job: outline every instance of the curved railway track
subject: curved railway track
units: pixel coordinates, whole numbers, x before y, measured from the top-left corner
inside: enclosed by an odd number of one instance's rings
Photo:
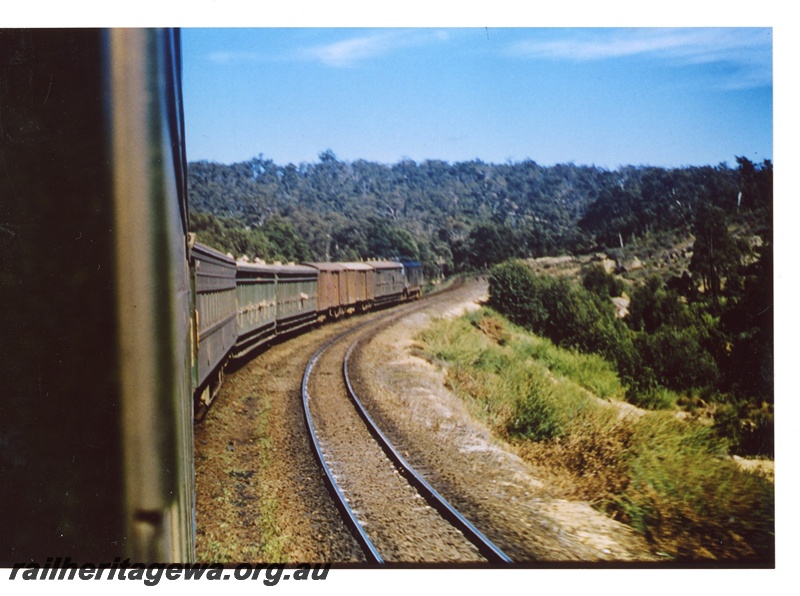
[[[322,346],[308,362],[303,378],[302,393],[306,424],[316,456],[324,472],[329,490],[343,518],[371,563],[420,562],[511,563],[511,559],[493,544],[414,470],[380,430],[361,404],[349,379],[348,360],[363,339],[399,318],[420,309],[423,305],[411,305],[384,315],[377,320],[361,324],[335,337]]]

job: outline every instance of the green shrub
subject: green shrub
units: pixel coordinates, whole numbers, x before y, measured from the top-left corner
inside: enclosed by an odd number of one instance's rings
[[[649,364],[653,371],[655,380],[660,387],[665,387],[680,391],[713,386],[718,382],[720,375],[714,358],[701,344],[698,330],[694,327],[683,328],[663,327],[653,334],[644,333],[636,335],[635,346],[639,351],[641,359]]]
[[[506,426],[508,433],[513,436],[523,437],[531,440],[538,441],[561,436],[564,432],[563,426],[559,421],[558,410],[550,395],[545,381],[541,381],[537,386],[531,386],[528,392],[517,397],[513,403],[512,414]]]
[[[664,325],[680,327],[686,327],[693,323],[689,308],[681,299],[680,295],[675,291],[663,287],[661,278],[652,274],[642,286],[637,287],[632,293],[629,308],[629,314],[626,318],[627,325],[634,330],[652,333]]]
[[[490,306],[524,328],[549,339],[559,346],[572,348],[583,353],[595,353],[612,362],[625,388],[625,394],[631,403],[653,409],[669,408],[675,400],[672,391],[704,390],[717,386],[721,380],[720,363],[726,359],[726,340],[720,331],[719,321],[700,306],[684,304],[676,293],[663,288],[659,278],[652,277],[634,292],[627,324],[617,318],[608,299],[609,293],[615,293],[613,278],[600,269],[589,270],[580,286],[566,278],[536,276],[525,264],[513,262],[496,266],[490,278]],[[582,376],[581,384],[602,394],[603,390]],[[564,371],[576,379],[576,370]]]
[[[592,266],[584,275],[582,281],[584,287],[590,292],[606,299],[613,297],[620,296],[624,290],[624,284],[620,279],[605,271],[605,269],[599,266]]]
[[[464,318],[481,331],[489,342],[493,342],[502,347],[508,347],[510,351],[489,350],[479,359],[482,367],[492,367],[499,372],[509,366],[512,360],[534,360],[557,376],[566,378],[604,399],[622,397],[624,393],[623,387],[613,365],[607,360],[598,354],[586,354],[573,350],[559,348],[549,339],[524,332],[521,328],[510,323],[489,307],[466,314]],[[469,337],[463,337],[466,346],[475,343]]]
[[[488,344],[486,338],[477,333],[470,333],[471,326],[464,318],[449,320],[445,319],[437,321],[432,327],[421,333],[420,337],[424,342],[428,351],[434,358],[462,366],[472,366],[481,358]]]
[[[541,296],[544,286],[528,267],[521,263],[512,261],[495,266],[492,270],[489,277],[489,298],[488,303],[491,308],[501,313],[514,323],[529,329],[541,328],[549,315],[541,303]]]
[[[626,395],[628,402],[642,408],[652,410],[658,410],[673,409],[678,401],[678,397],[676,393],[666,388],[653,386],[647,387],[637,387],[636,390],[629,391]]]
[[[585,354],[572,350],[567,350],[556,346],[548,339],[526,334],[516,336],[509,342],[509,346],[519,358],[525,358],[534,359],[546,367],[556,375],[565,377],[604,399],[619,398],[623,396],[623,388],[619,378],[612,364],[602,357],[596,354]]]
[[[729,442],[732,453],[743,456],[761,456],[774,457],[774,413],[771,405],[765,402],[758,406],[743,400],[738,402],[717,404],[714,427],[718,435]]]

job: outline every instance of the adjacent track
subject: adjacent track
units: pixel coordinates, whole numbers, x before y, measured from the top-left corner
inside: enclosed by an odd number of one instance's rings
[[[493,544],[416,472],[392,445],[363,407],[353,388],[348,371],[349,358],[360,341],[396,319],[420,309],[425,305],[416,304],[402,307],[374,321],[362,324],[334,338],[321,347],[308,362],[303,378],[302,393],[306,424],[316,456],[323,470],[333,499],[370,562],[431,562],[510,563],[511,559]]]

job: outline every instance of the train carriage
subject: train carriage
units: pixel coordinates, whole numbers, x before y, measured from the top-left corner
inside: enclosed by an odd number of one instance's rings
[[[375,269],[365,263],[357,262],[341,263],[347,269],[349,283],[352,283],[352,294],[356,312],[363,312],[370,309],[375,299]]]
[[[6,387],[0,419],[2,486],[0,493],[4,522],[0,523],[0,562],[40,561],[64,552],[76,561],[112,561],[116,556],[141,561],[182,561],[194,559],[191,346],[191,295],[187,236],[188,224],[178,31],[127,29],[16,29],[0,31],[0,149],[6,174],[0,178],[0,311],[6,316],[0,338],[0,374]]]
[[[246,355],[274,338],[277,333],[278,283],[277,273],[274,267],[239,262],[237,266],[237,324],[239,337],[233,355],[238,358]]]
[[[237,322],[237,268],[234,260],[218,251],[200,244],[194,244],[191,249],[192,282],[195,300],[195,343],[196,357],[193,369],[196,405],[202,407],[209,407],[221,380],[222,369],[226,359],[237,340],[239,333]]]
[[[193,397],[207,407],[228,358],[244,356],[281,334],[301,331],[315,324],[320,310],[335,314],[399,301],[415,287],[404,280],[410,268],[390,262],[300,265],[259,265],[239,262],[194,240],[189,233],[178,32],[165,30],[0,30],[0,92],[0,148],[10,175],[0,178],[0,202],[6,223],[0,229],[0,311],[10,314],[0,338],[0,374],[10,386],[0,424],[2,481],[15,490],[0,492],[6,523],[0,533],[0,563],[46,559],[56,546],[76,560],[101,561],[117,557],[153,563],[194,560]],[[322,273],[335,274],[337,284],[319,286]]]
[[[280,333],[297,330],[317,322],[317,303],[318,271],[311,267],[296,265],[273,265],[276,271],[277,283],[277,331]]]
[[[415,299],[421,297],[424,280],[422,267],[420,263],[416,261],[400,261],[403,267],[405,280],[404,296],[409,299]]]
[[[355,299],[355,289],[353,281],[348,274],[347,268],[339,263],[308,262],[303,264],[319,271],[317,290],[317,309],[322,321],[326,318],[337,319],[346,314],[348,309],[354,305]]]
[[[375,272],[374,293],[375,294],[374,301],[376,305],[383,305],[402,300],[405,287],[405,281],[403,265],[399,262],[383,261],[367,261],[366,264],[372,267]]]

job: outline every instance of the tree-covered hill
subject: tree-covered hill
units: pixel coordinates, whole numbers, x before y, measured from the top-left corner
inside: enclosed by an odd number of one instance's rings
[[[390,165],[361,160],[342,162],[329,150],[320,154],[318,163],[280,166],[262,157],[230,165],[202,161],[189,163],[189,188],[194,228],[201,240],[226,251],[267,259],[316,260],[407,257],[421,260],[428,276],[487,267],[512,257],[534,257],[566,252],[579,253],[626,245],[653,234],[685,236],[694,230],[698,214],[712,207],[720,212],[726,225],[736,222],[767,235],[771,227],[772,163],[755,164],[742,156],[734,168],[723,165],[669,169],[645,166],[606,170],[598,167],[563,164],[546,167],[529,160],[518,163],[490,164],[479,161],[449,163],[432,159],[418,163],[406,160]]]

